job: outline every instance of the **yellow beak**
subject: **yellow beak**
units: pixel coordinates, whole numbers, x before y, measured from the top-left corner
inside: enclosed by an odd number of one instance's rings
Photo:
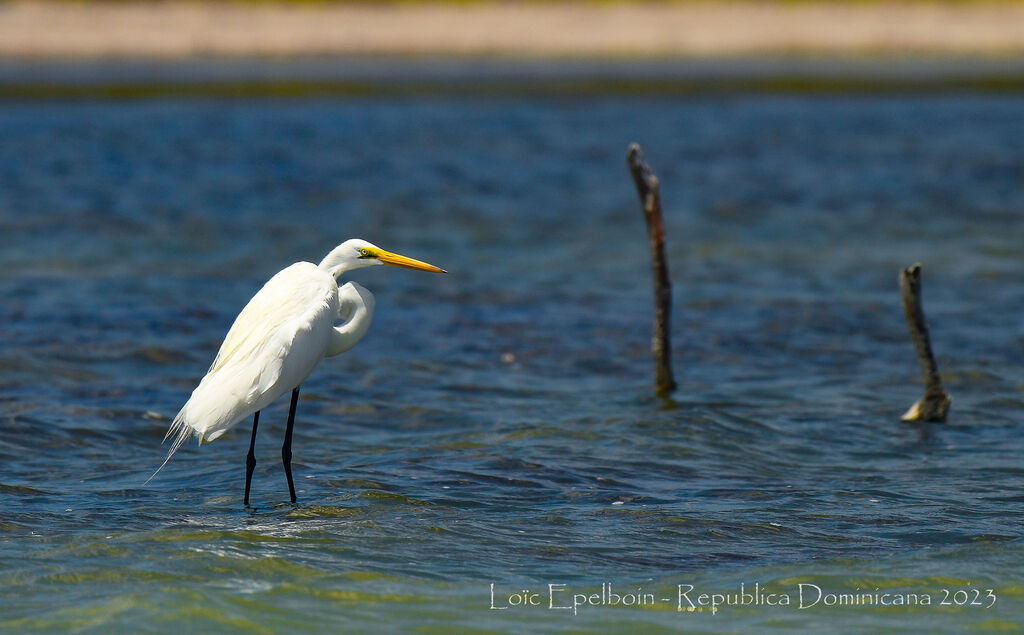
[[[384,264],[418,270],[439,273],[447,273],[446,271],[433,265],[404,256],[381,250],[379,250],[376,255],[379,260]]]

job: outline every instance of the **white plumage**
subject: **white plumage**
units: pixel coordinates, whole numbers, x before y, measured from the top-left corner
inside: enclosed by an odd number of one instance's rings
[[[337,277],[347,271],[373,265],[388,264],[429,271],[444,272],[437,267],[383,250],[363,240],[351,239],[332,250],[318,266],[307,262],[296,263],[275,274],[240,312],[228,332],[212,365],[172,423],[165,439],[174,437],[170,450],[158,473],[187,439],[194,434],[201,443],[213,441],[242,420],[269,405],[280,396],[298,387],[323,357],[339,354],[354,346],[365,334],[371,322],[375,303],[372,293],[352,281],[338,287]]]
[[[265,407],[278,397],[301,383],[325,354],[338,308],[338,287],[329,274],[310,263],[296,263],[276,274],[248,303],[235,320],[209,370],[175,419],[175,426],[188,428],[204,442],[213,441],[245,417]]]

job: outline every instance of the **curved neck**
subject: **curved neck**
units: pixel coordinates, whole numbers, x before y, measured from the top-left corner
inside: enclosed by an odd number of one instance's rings
[[[326,271],[337,280],[343,274],[348,271],[368,266],[373,263],[370,261],[357,259],[354,255],[354,249],[343,243],[327,254],[319,264],[319,268]]]
[[[339,309],[337,318],[343,323],[334,327],[325,356],[333,356],[351,349],[358,341],[362,339],[368,330],[372,321],[374,306],[374,297],[366,289],[355,283],[350,282],[338,288]]]

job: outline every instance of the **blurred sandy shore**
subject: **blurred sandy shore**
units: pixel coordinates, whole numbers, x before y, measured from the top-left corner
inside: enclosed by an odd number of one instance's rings
[[[197,56],[426,55],[542,57],[710,57],[769,54],[1006,55],[1024,53],[1024,3],[850,3],[760,3],[747,1],[652,4],[527,3],[357,5],[353,4],[119,3],[66,4],[46,2],[0,2],[0,56],[40,58],[184,58]]]

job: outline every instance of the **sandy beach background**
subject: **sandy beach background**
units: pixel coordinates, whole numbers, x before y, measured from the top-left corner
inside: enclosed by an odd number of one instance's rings
[[[183,58],[199,56],[428,55],[438,56],[595,57],[715,57],[745,55],[950,55],[1013,56],[1024,53],[1024,3],[912,3],[740,2],[619,3],[322,4],[318,3],[94,3],[0,2],[0,56],[8,58]]]

